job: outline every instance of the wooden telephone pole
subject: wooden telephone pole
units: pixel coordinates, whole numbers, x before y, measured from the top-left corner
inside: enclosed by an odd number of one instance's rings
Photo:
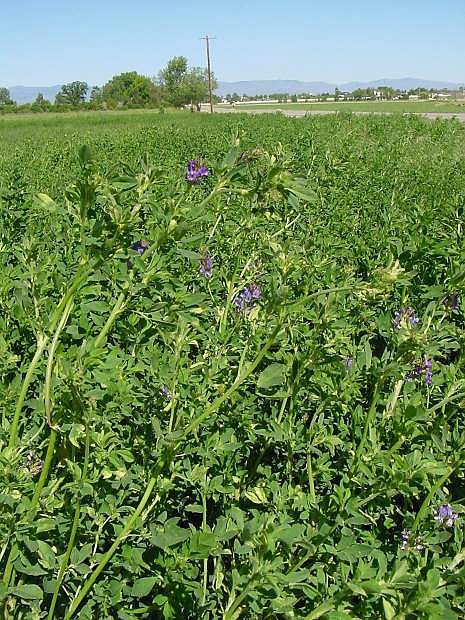
[[[207,35],[201,39],[206,41],[207,64],[208,76],[209,99],[210,107],[210,112],[213,113],[213,104],[212,85],[211,72],[210,49],[210,40],[217,38]]]

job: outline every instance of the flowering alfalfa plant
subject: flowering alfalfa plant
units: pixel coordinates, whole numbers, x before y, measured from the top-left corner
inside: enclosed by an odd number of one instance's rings
[[[145,253],[149,246],[148,242],[145,240],[141,240],[134,242],[132,245],[132,249],[134,250],[141,256]]]
[[[29,450],[26,454],[25,460],[23,465],[24,469],[28,471],[32,476],[36,475],[41,472],[44,462],[34,450]]]
[[[353,357],[349,355],[347,355],[344,360],[344,364],[346,372],[347,373],[348,373],[352,370],[353,364]]]
[[[211,278],[213,274],[213,260],[211,255],[208,249],[205,249],[202,254],[200,261],[199,270],[200,275],[207,279]]]
[[[433,517],[437,524],[447,528],[453,527],[455,523],[458,518],[458,514],[453,511],[452,507],[448,504],[444,504],[433,510]]]
[[[416,362],[413,367],[406,375],[406,379],[409,383],[423,378],[426,385],[431,385],[433,376],[432,369],[432,360],[425,355],[424,355],[422,360],[420,362]]]
[[[237,313],[245,313],[249,312],[256,307],[257,302],[261,299],[262,294],[261,287],[256,283],[251,283],[243,288],[236,297],[234,301],[234,307]]]
[[[160,390],[160,395],[168,402],[172,400],[172,395],[170,391],[166,385],[163,385]]]
[[[131,250],[134,250],[138,255],[142,257],[149,248],[149,244],[148,241],[144,240],[139,240],[134,242],[131,246]],[[127,264],[128,269],[132,269],[134,265],[132,261],[128,259]]]
[[[401,307],[399,310],[395,311],[393,316],[392,323],[392,329],[397,330],[403,328],[412,328],[417,326],[419,322],[419,318],[417,317],[415,309],[411,307]]]
[[[206,165],[202,164],[197,160],[189,160],[187,164],[186,169],[185,178],[188,183],[197,184],[203,179],[209,176],[209,171]]]
[[[405,551],[414,551],[419,552],[423,550],[424,546],[422,541],[420,537],[416,535],[412,537],[411,531],[407,529],[403,529],[401,536],[401,540],[399,546],[400,550]]]

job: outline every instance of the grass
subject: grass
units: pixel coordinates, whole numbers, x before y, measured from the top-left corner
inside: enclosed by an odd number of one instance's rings
[[[238,619],[288,618],[333,620],[463,618],[465,613],[463,581],[465,493],[465,435],[464,272],[465,126],[457,121],[428,121],[419,117],[338,115],[297,119],[274,116],[119,113],[0,119],[0,615],[11,618]],[[209,167],[209,175],[196,185],[185,182],[186,162],[193,158]]]
[[[236,105],[234,109],[263,109],[304,110],[327,110],[355,112],[410,113],[456,113],[465,112],[465,102],[443,102],[425,101],[411,102],[407,101],[365,102],[326,102],[304,103],[281,103],[265,104],[252,102]],[[232,106],[226,105],[222,105],[218,107],[231,108]]]

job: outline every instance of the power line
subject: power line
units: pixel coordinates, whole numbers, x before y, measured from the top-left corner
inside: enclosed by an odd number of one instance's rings
[[[213,40],[217,37],[206,35],[200,39],[207,41],[206,42],[207,63],[208,77],[209,101],[210,105],[210,112],[213,113],[213,105],[212,86],[211,71],[210,48],[210,40]]]

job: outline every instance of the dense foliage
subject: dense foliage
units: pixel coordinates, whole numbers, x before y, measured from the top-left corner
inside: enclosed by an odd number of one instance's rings
[[[55,98],[54,105],[45,99],[40,92],[34,102],[17,105],[11,98],[8,88],[0,87],[0,114],[32,112],[57,112],[113,109],[151,107],[161,108],[166,105],[178,108],[187,105],[197,105],[208,99],[208,74],[205,69],[198,67],[189,67],[187,59],[183,55],[170,59],[165,68],[159,72],[158,78],[151,78],[133,71],[122,73],[114,76],[101,87],[95,86],[90,89],[86,82],[76,81],[62,85]],[[212,89],[216,89],[216,80],[212,77]]]
[[[112,78],[100,89],[94,89],[91,97],[93,101],[101,101],[108,104],[115,103],[138,105],[142,105],[161,102],[161,93],[154,83],[149,77],[141,75],[134,71],[123,73]]]
[[[55,100],[55,104],[68,104],[72,106],[77,106],[85,101],[89,87],[86,82],[79,81],[76,81],[63,85],[57,94]]]
[[[160,71],[158,80],[163,90],[167,102],[175,107],[179,107],[189,104],[197,104],[208,99],[208,72],[200,67],[189,67],[187,58],[183,56],[179,56],[171,59],[167,64],[165,68]],[[212,89],[216,89],[216,80],[212,77]]]
[[[364,619],[463,618],[465,611],[463,525],[465,435],[464,431],[463,210],[465,191],[465,128],[456,122],[430,122],[409,118],[302,118],[120,115],[2,122],[0,148],[0,469],[0,603],[6,618],[289,618]]]

